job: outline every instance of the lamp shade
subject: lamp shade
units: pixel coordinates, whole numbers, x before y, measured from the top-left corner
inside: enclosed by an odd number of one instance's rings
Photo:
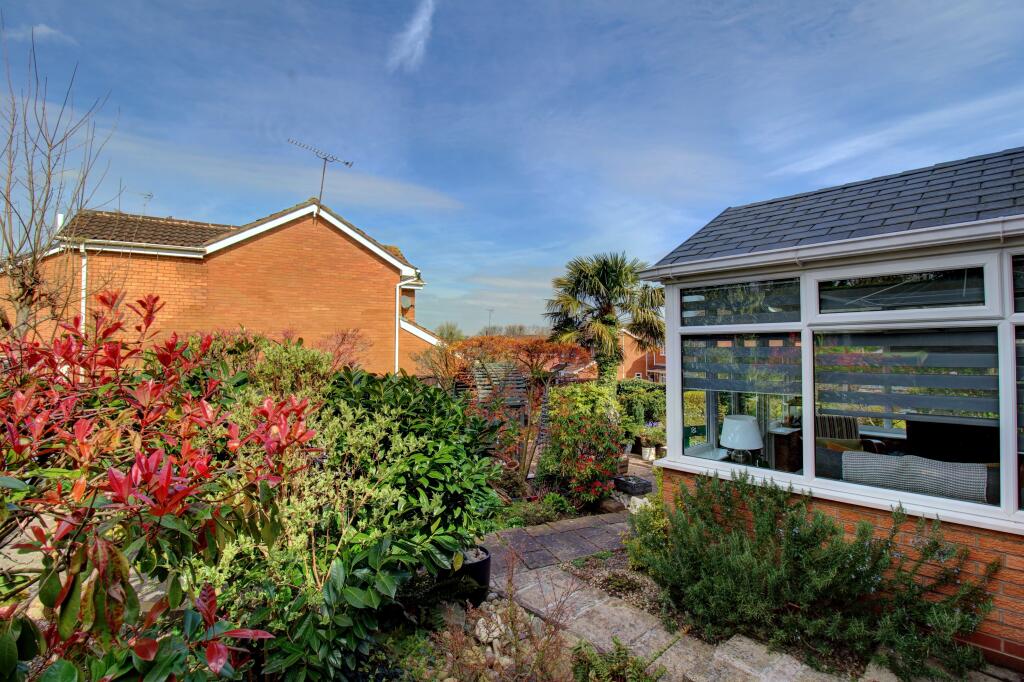
[[[735,450],[758,450],[763,448],[762,437],[755,417],[746,415],[727,415],[724,420],[721,436],[719,441],[722,446]]]

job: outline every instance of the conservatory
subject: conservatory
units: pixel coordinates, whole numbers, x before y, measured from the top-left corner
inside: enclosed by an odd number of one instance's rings
[[[882,510],[900,504],[910,513],[1018,535],[1024,533],[1021,416],[1024,405],[1024,169],[1024,149],[1010,151],[727,210],[644,274],[666,286],[666,336],[669,456],[658,463],[669,474],[750,472],[756,479],[770,479],[823,499]]]

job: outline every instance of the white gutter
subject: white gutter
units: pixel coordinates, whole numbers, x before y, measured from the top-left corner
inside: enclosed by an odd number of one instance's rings
[[[394,371],[397,375],[399,371],[399,347],[400,325],[400,317],[401,313],[400,306],[400,297],[403,283],[401,277],[395,288],[395,317],[394,332],[395,336],[394,341]]]
[[[84,333],[87,310],[87,266],[88,262],[86,249],[84,243],[80,247],[81,269],[81,279],[80,292],[81,300],[80,305],[81,329]]]
[[[1002,241],[1007,238],[1024,236],[1024,216],[1009,216],[893,233],[860,237],[804,246],[791,247],[709,258],[697,261],[651,267],[639,273],[643,279],[662,282],[687,276],[707,273],[796,264],[801,266],[808,262],[905,250],[947,246],[990,239]]]

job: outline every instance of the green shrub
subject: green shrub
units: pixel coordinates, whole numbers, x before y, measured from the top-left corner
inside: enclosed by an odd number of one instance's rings
[[[314,464],[291,471],[283,482],[284,499],[266,510],[276,531],[259,538],[237,538],[214,567],[196,567],[198,579],[208,580],[221,589],[221,602],[244,627],[268,630],[276,637],[266,642],[256,666],[258,675],[287,679],[347,679],[371,652],[378,632],[403,613],[415,612],[417,604],[407,603],[401,589],[413,574],[435,574],[461,565],[462,552],[491,527],[500,502],[490,484],[498,469],[486,452],[493,429],[481,420],[466,415],[463,402],[405,375],[380,377],[348,369],[334,376],[318,398],[323,404],[317,415],[315,445],[323,452]]]
[[[613,650],[607,653],[599,653],[590,645],[584,642],[579,643],[573,650],[573,659],[572,668],[575,682],[656,682],[664,677],[666,671],[661,666],[648,673],[648,668],[652,666],[652,661],[634,656],[630,652],[617,638],[613,638]]]
[[[525,527],[549,523],[575,514],[576,510],[572,502],[562,495],[557,493],[548,493],[540,501],[516,501],[506,506],[501,514],[502,518],[500,525],[504,527]]]
[[[430,386],[406,374],[378,376],[359,370],[346,369],[337,375],[327,395],[326,414],[346,414],[350,409],[354,424],[363,426],[365,430],[341,431],[334,447],[336,453],[359,452],[366,461],[385,459],[391,468],[389,483],[403,490],[404,496],[393,517],[395,523],[410,521],[420,523],[419,532],[425,537],[438,532],[454,538],[457,551],[470,547],[478,537],[490,529],[492,520],[501,503],[490,483],[500,476],[499,466],[488,456],[497,426],[479,417],[467,414],[465,403],[439,388]],[[429,571],[447,568],[447,563],[439,559],[445,548],[419,556]],[[356,476],[363,474],[357,460]]]
[[[546,494],[543,498],[541,503],[544,508],[557,517],[570,515],[574,514],[576,510],[569,500],[559,493],[552,492]]]
[[[551,389],[548,394],[549,410],[589,416],[599,416],[618,421],[620,414],[619,404],[612,389],[596,382],[588,382],[572,384]]]
[[[611,478],[616,470],[617,458],[621,455],[626,436],[619,424],[619,408],[610,388],[591,382],[552,389],[549,393],[548,412],[548,442],[538,462],[537,477],[540,481],[547,481],[560,491],[564,491],[577,507],[594,504],[608,496],[612,488]]]
[[[637,379],[629,379],[618,382],[616,390],[616,396],[623,416],[641,424],[657,422],[664,422],[666,410],[666,394],[664,384]]]
[[[984,581],[966,580],[961,573],[968,552],[943,542],[937,526],[920,522],[915,528],[913,556],[907,556],[895,542],[907,522],[901,510],[894,513],[892,530],[878,537],[869,523],[859,523],[855,536],[848,539],[834,520],[810,509],[808,499],[774,485],[755,485],[745,475],[730,481],[698,476],[694,491],[682,485],[674,512],[656,504],[631,518],[634,535],[626,544],[631,560],[660,583],[672,604],[684,612],[703,636],[716,640],[741,632],[780,646],[799,646],[812,664],[825,665],[839,657],[854,657],[864,662],[878,651],[880,659],[902,678],[943,674],[932,661],[959,677],[982,661],[977,651],[956,640],[974,631],[990,608]],[[937,571],[925,570],[926,564],[939,567]]]

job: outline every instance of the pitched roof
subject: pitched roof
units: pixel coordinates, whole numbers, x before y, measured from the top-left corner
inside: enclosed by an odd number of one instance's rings
[[[164,218],[105,211],[81,210],[61,230],[60,236],[71,241],[104,241],[151,245],[200,248],[208,241],[234,232],[238,228],[228,225],[198,222],[168,217]]]
[[[1024,214],[1024,146],[990,154],[937,164],[933,166],[781,198],[728,208],[660,261],[658,266],[898,232],[957,223]]]
[[[318,204],[317,198],[313,197],[303,202],[240,226],[200,222],[168,217],[164,218],[117,212],[90,210],[80,210],[61,230],[59,237],[73,241],[99,241],[154,246],[202,248],[235,234],[285,216],[295,211]],[[319,204],[321,212],[326,213],[383,250],[405,265],[414,268],[397,246],[382,244],[323,204]]]

